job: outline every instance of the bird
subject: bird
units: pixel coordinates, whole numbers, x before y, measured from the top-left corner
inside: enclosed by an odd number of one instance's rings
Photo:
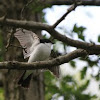
[[[28,58],[28,63],[30,63],[38,61],[43,61],[49,58],[51,53],[51,47],[53,44],[53,42],[48,39],[41,39],[33,32],[29,30],[18,28],[20,29],[17,29],[15,33],[14,34],[14,35],[18,40],[23,49],[23,51],[24,59]],[[32,70],[25,70],[23,74],[21,76],[18,81],[18,85],[19,85],[25,88],[29,88],[31,77],[32,79],[32,75],[34,71]],[[59,77],[59,69],[58,67],[54,67],[54,69],[52,68],[51,70],[56,77]]]

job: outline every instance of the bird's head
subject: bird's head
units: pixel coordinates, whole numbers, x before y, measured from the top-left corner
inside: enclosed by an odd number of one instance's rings
[[[53,44],[55,44],[51,41],[47,39],[40,39],[40,43],[44,43],[45,44],[52,49],[53,49]]]
[[[50,41],[52,40],[46,39],[40,39],[40,43],[47,43],[54,44],[54,42]]]

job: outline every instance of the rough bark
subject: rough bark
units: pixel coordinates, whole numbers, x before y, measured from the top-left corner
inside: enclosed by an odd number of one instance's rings
[[[44,78],[43,77],[43,73],[40,73],[40,71],[36,71],[36,74],[35,72],[31,81],[30,87],[29,89],[25,89],[19,86],[17,86],[16,81],[15,81],[18,75],[21,76],[19,75],[23,72],[22,71],[14,70],[3,70],[3,83],[5,92],[4,97],[5,95],[5,100],[44,100],[44,87],[43,82]],[[34,1],[34,7],[37,7],[42,3],[44,3],[44,2],[42,2],[46,0],[40,0],[41,1],[41,3],[40,3],[35,1],[40,1],[38,0],[29,0],[31,1],[27,3],[27,0],[0,0],[0,17],[4,16],[5,14],[8,19],[18,19],[18,20],[22,19],[27,20],[40,21],[40,14],[38,13],[34,10],[34,13],[31,13],[31,11],[28,7],[29,3]],[[98,45],[82,42],[76,41],[59,34],[58,32],[54,30],[54,27],[56,27],[57,24],[59,24],[59,21],[58,23],[54,25],[53,27],[49,26],[47,27],[43,26],[42,29],[45,29],[53,36],[59,40],[61,40],[66,43],[72,46],[78,47],[81,48],[86,49],[90,46],[92,51],[93,47],[94,48],[97,50],[99,50],[100,46]],[[10,47],[6,53],[5,49],[4,47],[4,52],[3,56],[5,61],[11,61],[15,60],[20,61],[24,61],[24,59],[22,57],[22,50],[18,48],[12,47]],[[1,27],[2,32],[1,32],[2,34],[4,46],[5,47],[7,43],[8,35],[8,31],[11,31],[11,27],[4,27],[4,24],[2,28]],[[51,5],[60,4],[65,4],[67,3],[66,0],[64,0],[64,2],[61,0],[48,0],[45,3],[48,7],[49,6],[48,3],[49,3],[51,7]],[[100,5],[100,3],[99,1],[91,0],[92,1],[96,1],[94,2],[84,1],[83,4],[88,5]],[[15,44],[15,45],[19,43],[13,38],[11,42]],[[38,32],[40,36],[40,31],[36,31],[37,34]],[[43,9],[44,7],[43,5],[43,7],[41,6]],[[37,72],[39,73],[37,76]],[[72,4],[72,1],[71,3],[68,4]],[[36,27],[34,28],[38,27],[37,25]],[[23,9],[22,11],[20,10]],[[41,31],[41,26],[40,29]],[[40,24],[36,24],[38,25]]]
[[[73,3],[75,0],[48,0],[44,3],[46,4],[53,5],[69,5],[73,4]],[[100,0],[76,0],[77,1],[82,1],[82,4],[80,5],[89,6],[100,6]]]
[[[16,84],[16,79],[21,75],[22,71],[15,70],[11,71],[13,70],[6,70],[1,72],[3,72],[3,83],[5,84],[3,84],[5,92],[4,94],[5,100],[44,100],[44,91],[43,78],[44,80],[43,75],[44,74],[39,72],[41,71],[38,71],[39,75],[35,75],[35,72],[34,74],[34,78],[32,78],[31,82],[30,87],[29,89],[25,89],[21,87]],[[27,1],[23,0],[19,1],[21,0],[1,0],[0,3],[0,11],[1,15],[0,16],[2,16],[6,14],[8,15],[5,17],[12,19],[10,18],[15,19],[21,19],[20,15],[22,14],[20,13],[22,9],[27,3]],[[22,50],[18,48],[14,47],[9,47],[7,53],[5,50],[5,46],[7,45],[7,39],[9,39],[8,32],[9,31],[11,31],[11,26],[10,28],[8,27],[4,27],[4,26],[1,28],[2,32],[1,32],[3,39],[4,51],[5,51],[3,57],[4,55],[4,61],[9,61],[9,60],[13,61],[15,60],[20,61],[24,61],[22,54]],[[27,9],[24,9],[23,14],[24,19],[29,20],[40,21],[40,14],[36,13],[38,12],[31,13],[31,10],[29,13],[29,8],[25,8]],[[16,39],[14,38],[12,38],[11,43],[15,44],[13,45],[18,45],[18,43]],[[40,31],[35,31],[39,34],[40,34]]]

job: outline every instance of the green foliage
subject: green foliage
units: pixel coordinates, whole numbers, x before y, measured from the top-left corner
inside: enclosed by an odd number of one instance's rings
[[[0,88],[0,100],[4,100],[4,95],[3,97],[4,92],[3,88]]]
[[[43,9],[47,7],[51,7],[51,5],[49,4],[45,4],[39,0],[34,0],[34,2],[32,2],[29,6],[30,10],[31,8],[33,13],[35,12],[39,12],[40,13]]]
[[[100,42],[100,34],[98,37],[98,42]]]
[[[45,98],[47,100],[51,100],[52,96],[52,95],[56,94],[59,90],[59,88],[55,85],[55,81],[54,76],[50,74],[51,73],[47,71],[43,74],[45,74],[45,83],[44,81],[45,85],[45,95],[46,93]]]
[[[79,27],[75,24],[72,31],[73,32],[77,33],[78,37],[79,38],[83,40],[85,40],[85,38],[83,34],[83,33],[86,28],[81,26]]]
[[[76,62],[72,60],[72,61],[69,62],[72,67],[75,68],[76,66]]]
[[[83,59],[85,58],[80,58],[80,60],[85,61],[87,62],[88,66],[89,67],[93,67],[95,64],[97,67],[98,61],[98,59],[94,60],[90,60],[92,59],[88,57],[87,58]]]
[[[92,100],[93,98],[97,98],[96,97],[95,95],[91,96],[90,94],[84,94],[83,91],[85,91],[85,90],[88,86],[90,81],[88,80],[81,85],[71,76],[68,75],[68,76],[63,77],[59,80],[54,79],[54,78],[49,72],[45,72],[45,90],[46,88],[45,95],[45,99],[48,100],[54,99],[54,100],[58,100],[59,97],[63,96],[64,98],[64,100]],[[55,94],[55,98],[54,97]]]
[[[84,79],[85,75],[86,75],[87,67],[86,65],[81,71],[81,79]]]
[[[83,85],[79,86],[78,90],[79,88],[79,91],[83,92],[87,87],[88,86],[90,81],[88,80],[84,83],[86,84],[81,84]]]
[[[95,77],[95,78],[98,82],[100,79],[100,71]]]
[[[63,96],[64,100],[99,100],[96,95],[92,95],[88,93],[85,94],[84,92],[87,88],[90,82],[90,79],[86,80],[87,69],[90,67],[92,70],[92,67],[97,66],[98,66],[99,60],[97,59],[91,59],[91,57],[81,58],[81,56],[78,60],[79,60],[86,62],[87,62],[85,66],[81,69],[79,78],[80,78],[79,80],[75,80],[75,77],[73,76],[68,75],[58,80],[53,77],[49,72],[45,72],[45,99],[48,100],[58,100],[59,97]],[[75,24],[72,31],[73,33],[77,33],[79,39],[83,40],[84,41],[85,41],[84,32],[86,28],[81,26],[79,27]],[[69,62],[70,64],[74,69],[77,68],[77,60],[75,60],[73,60]],[[100,75],[98,72],[95,76],[91,76],[97,80],[100,80]],[[67,44],[62,44],[64,43],[60,44],[61,45],[63,45],[65,51],[68,50],[65,48],[69,48],[70,47],[65,45]],[[98,38],[98,41],[100,41],[100,35]],[[63,27],[61,27],[60,28],[63,32]],[[69,35],[73,37],[74,34]],[[54,42],[58,42],[57,40]],[[57,51],[56,49],[55,51]],[[98,56],[97,58],[99,58]]]

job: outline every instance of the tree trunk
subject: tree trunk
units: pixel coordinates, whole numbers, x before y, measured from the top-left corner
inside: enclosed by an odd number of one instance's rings
[[[44,80],[43,73],[40,73],[40,71],[38,71],[39,74],[34,73],[33,77],[31,81],[29,89],[26,89],[21,87],[16,84],[16,79],[20,76],[23,71],[19,70],[21,71],[15,70],[7,70],[5,71],[4,69],[3,74],[3,81],[4,89],[5,93],[4,94],[5,100],[44,100]],[[25,0],[20,0],[22,1],[18,0],[19,1],[13,0],[1,0],[3,6],[2,6],[3,8],[1,9],[0,7],[0,11],[2,16],[6,13],[7,13],[7,18],[20,19],[21,19],[20,17],[21,13],[20,13],[22,8],[23,8],[26,3]],[[4,52],[4,60],[7,61],[15,60],[20,61],[26,61],[23,58],[22,53],[22,49],[14,47],[9,47],[7,52]],[[31,10],[30,13],[28,8],[27,8],[25,9],[24,9],[23,13],[23,17],[27,20],[41,21],[40,20],[40,13],[35,13],[37,12],[31,13]],[[9,39],[9,37],[7,31],[11,31],[11,28],[6,27],[6,28],[4,27],[3,26],[1,34],[2,33],[4,49],[5,51],[5,47],[7,43],[7,39]],[[19,44],[17,40],[14,38],[12,38],[11,43],[15,44],[13,45],[17,45]],[[39,36],[41,36],[39,31],[38,30]],[[6,6],[6,7],[4,6],[5,4]],[[3,9],[3,11],[1,10]],[[36,30],[35,32],[37,32]]]

